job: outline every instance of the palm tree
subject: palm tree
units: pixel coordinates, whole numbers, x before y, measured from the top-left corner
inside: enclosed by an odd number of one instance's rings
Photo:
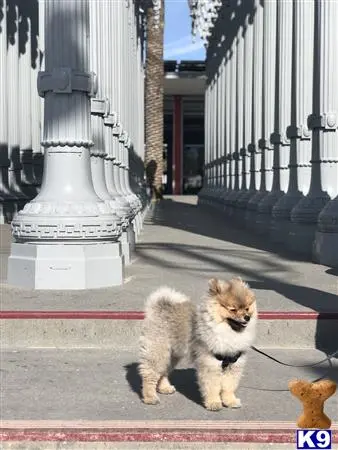
[[[147,29],[146,52],[145,85],[145,165],[147,180],[151,189],[153,199],[160,199],[162,196],[163,153],[163,96],[164,74],[163,51],[164,29],[164,0],[157,0],[152,6],[147,9]]]

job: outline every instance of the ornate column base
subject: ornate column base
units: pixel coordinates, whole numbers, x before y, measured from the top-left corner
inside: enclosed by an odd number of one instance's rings
[[[140,210],[135,217],[132,222],[133,224],[133,228],[135,235],[135,242],[136,244],[139,240],[139,236],[141,231],[142,211],[141,210]]]
[[[338,268],[338,195],[326,205],[319,215],[318,220],[318,228],[315,234],[314,251],[313,257],[318,263],[332,267]]]
[[[11,222],[15,214],[18,210],[18,206],[17,204],[18,200],[14,192],[11,191],[8,186],[8,172],[9,162],[7,158],[5,158],[5,161],[1,161],[1,153],[0,154],[0,202],[1,206],[0,211],[0,224],[9,223]],[[1,152],[1,147],[0,151]]]
[[[38,192],[39,192],[41,187],[43,174],[44,162],[44,154],[40,152],[37,152],[33,153],[33,172],[35,180],[35,184]]]
[[[206,200],[208,191],[208,187],[204,185],[200,191],[198,193],[198,203],[197,201],[198,206],[202,206],[206,204]]]
[[[246,214],[245,218],[248,230],[249,229],[256,229],[256,219],[258,206],[261,201],[270,193],[266,191],[258,191],[250,198],[247,204],[246,210]]]
[[[236,202],[235,217],[234,217],[237,223],[243,226],[243,229],[245,226],[245,222],[247,205],[249,201],[256,193],[256,191],[252,190],[242,190],[236,200]]]
[[[271,191],[268,195],[264,197],[262,201],[258,204],[256,217],[255,224],[255,229],[258,234],[264,234],[269,233],[272,216],[272,210],[275,205],[281,197],[286,194],[282,191]]]
[[[26,288],[55,290],[64,289],[89,289],[115,286],[123,284],[124,275],[123,262],[121,255],[121,246],[118,242],[93,243],[89,244],[69,243],[58,244],[23,243],[12,243],[11,254],[8,261],[8,284]]]
[[[288,236],[286,243],[287,247],[292,251],[312,260],[315,236],[317,228],[317,224],[318,216],[330,199],[327,193],[321,192],[317,193],[310,193],[299,202],[291,211],[291,219]]]
[[[38,193],[37,188],[38,184],[34,178],[33,157],[33,151],[30,149],[20,150],[21,156],[21,162],[22,166],[21,175],[21,180],[22,190],[24,194],[28,196],[29,200],[33,199]]]
[[[241,191],[237,190],[232,190],[226,197],[224,200],[224,205],[225,203],[224,210],[226,215],[231,218],[235,216],[236,206],[237,200],[241,194]]]
[[[119,241],[121,244],[122,253],[125,265],[130,265],[131,263],[132,258],[132,254],[135,248],[135,244],[136,240],[135,234],[134,227],[132,222],[130,222],[127,228],[123,228],[122,232],[119,238]]]
[[[18,211],[22,210],[26,204],[30,201],[30,198],[24,193],[22,189],[21,178],[21,167],[13,169],[9,166],[8,173],[8,183],[10,191],[13,192],[14,198],[15,196],[16,210]]]
[[[290,228],[291,221],[290,217],[292,209],[296,206],[303,197],[303,195],[300,191],[296,192],[288,193],[282,197],[280,199],[272,209],[272,216],[270,230],[270,237],[273,242],[278,243],[283,243],[287,241]]]
[[[207,206],[209,203],[209,198],[210,188],[207,186],[203,186],[201,190],[198,194],[198,206]]]
[[[224,188],[220,198],[220,211],[224,213],[226,213],[227,209],[227,200],[231,195],[233,192],[233,190]]]
[[[16,199],[5,196],[1,192],[0,201],[0,224],[10,224],[14,216],[17,211]]]

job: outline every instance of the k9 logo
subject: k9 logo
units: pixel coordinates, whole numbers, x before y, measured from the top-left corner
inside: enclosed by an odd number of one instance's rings
[[[331,449],[332,437],[331,430],[297,430],[297,449]]]

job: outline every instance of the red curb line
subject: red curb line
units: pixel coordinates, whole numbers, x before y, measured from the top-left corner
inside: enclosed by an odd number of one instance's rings
[[[144,320],[144,313],[141,311],[0,311],[0,319],[95,319],[118,320]],[[280,312],[266,311],[264,312],[260,312],[258,316],[260,320],[338,320],[338,312]]]
[[[276,431],[270,430],[263,431],[257,430],[248,430],[242,431],[230,429],[226,431],[216,429],[211,431],[203,430],[197,431],[188,429],[183,431],[169,430],[158,430],[152,431],[148,429],[135,431],[129,430],[108,430],[103,431],[89,430],[82,431],[76,430],[68,430],[64,431],[56,430],[9,430],[0,430],[0,441],[39,441],[94,442],[159,442],[232,442],[277,443],[293,443],[296,441],[295,436],[295,430],[280,430]],[[338,434],[333,432],[332,443],[338,443]]]

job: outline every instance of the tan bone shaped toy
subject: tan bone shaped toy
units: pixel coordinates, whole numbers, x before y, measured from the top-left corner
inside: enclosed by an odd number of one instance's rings
[[[290,392],[302,402],[303,406],[303,412],[298,419],[297,424],[298,427],[308,429],[308,428],[319,429],[329,429],[331,425],[331,420],[324,414],[324,402],[336,392],[336,383],[330,380],[323,380],[316,382],[310,382],[303,380],[291,380],[288,385]]]

